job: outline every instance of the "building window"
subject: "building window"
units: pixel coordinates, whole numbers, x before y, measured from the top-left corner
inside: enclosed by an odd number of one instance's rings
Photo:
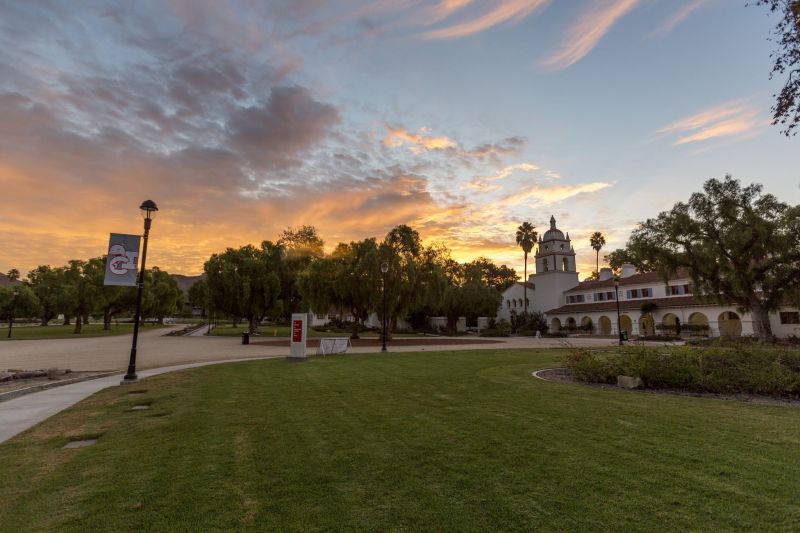
[[[674,296],[675,295],[687,295],[691,294],[691,292],[688,284],[681,285],[675,285],[669,286],[669,294]]]
[[[652,288],[643,288],[641,289],[632,289],[626,291],[626,295],[627,299],[632,299],[652,297],[653,293]]]
[[[604,301],[605,299],[605,293],[595,293],[594,297],[594,301],[598,302],[600,301]]]
[[[780,324],[800,324],[800,312],[780,312]]]
[[[507,300],[507,306],[510,310],[511,307],[511,303],[510,300]]]
[[[566,272],[568,271],[568,260],[569,259],[565,258],[562,260],[563,266],[563,271]]]
[[[567,297],[567,302],[571,304],[576,303],[584,303],[585,299],[585,296],[581,294],[577,295],[571,295]]]
[[[316,318],[320,320],[324,320],[326,317],[326,315],[324,314],[318,314],[317,313]]]
[[[615,293],[613,292],[607,292],[606,295],[606,300],[608,300],[612,301],[616,299],[615,297]]]

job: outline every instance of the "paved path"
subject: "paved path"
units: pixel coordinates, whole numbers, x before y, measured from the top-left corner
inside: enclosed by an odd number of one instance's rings
[[[76,371],[99,371],[126,370],[130,352],[131,334],[105,337],[6,341],[0,343],[0,369],[13,368],[29,369],[66,368]],[[262,346],[256,345],[242,346],[240,337],[190,336],[166,336],[166,329],[145,330],[139,336],[137,355],[137,369],[157,368],[189,363],[282,355],[288,355],[288,347]],[[505,338],[486,340],[493,341],[499,340],[503,343],[484,344],[429,346],[394,346],[389,342],[389,350],[395,352],[418,351],[444,351],[470,349],[508,349],[560,347],[565,339]],[[613,339],[583,338],[570,338],[570,344],[585,346],[611,346],[617,342]],[[353,353],[378,352],[380,347],[365,346],[352,348]],[[270,337],[261,337],[264,341]]]
[[[97,392],[106,388],[119,385],[124,373],[120,373],[112,376],[56,387],[39,392],[26,395],[0,403],[0,443],[5,441]],[[173,371],[215,364],[253,359],[227,359],[220,361],[213,361],[172,366],[141,371],[136,373],[140,379]]]

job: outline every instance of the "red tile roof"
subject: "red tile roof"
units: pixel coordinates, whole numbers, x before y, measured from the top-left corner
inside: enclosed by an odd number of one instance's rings
[[[619,279],[620,286],[660,282],[664,282],[664,277],[659,272],[649,272],[647,273],[635,274],[631,276]],[[614,278],[606,280],[593,280],[583,281],[571,289],[564,292],[571,293],[602,288],[609,288],[613,289],[614,285]],[[690,279],[690,274],[686,271],[681,269],[675,275],[669,276],[669,280],[680,279]]]
[[[653,302],[660,308],[669,308],[698,306],[717,305],[712,301],[703,300],[690,295],[688,296],[679,296],[663,298],[627,300],[620,300],[619,305],[621,311],[639,310],[644,302]],[[574,304],[568,304],[545,312],[548,314],[557,314],[578,313],[602,311],[616,311],[616,301],[595,302]]]

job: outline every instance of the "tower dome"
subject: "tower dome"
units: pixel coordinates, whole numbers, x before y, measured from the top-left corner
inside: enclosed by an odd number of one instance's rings
[[[563,241],[566,240],[563,232],[556,227],[556,222],[555,218],[551,214],[550,225],[550,229],[544,233],[543,242],[557,240]]]

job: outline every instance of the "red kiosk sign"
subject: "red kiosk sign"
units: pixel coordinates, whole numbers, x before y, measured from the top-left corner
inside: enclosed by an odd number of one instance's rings
[[[303,320],[292,320],[292,342],[303,342]]]

